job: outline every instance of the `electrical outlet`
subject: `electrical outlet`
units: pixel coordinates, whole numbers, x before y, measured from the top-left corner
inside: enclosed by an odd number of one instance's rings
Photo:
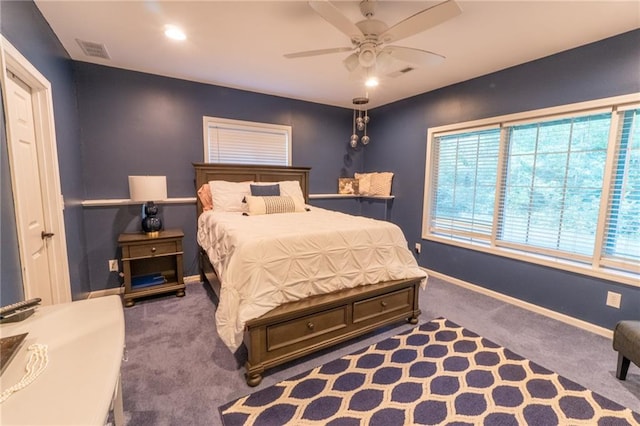
[[[421,253],[421,243],[415,243],[415,250],[417,254]]]
[[[619,309],[621,304],[621,295],[622,294],[609,291],[607,293],[606,305],[614,308]]]
[[[109,272],[118,272],[119,270],[118,263],[117,259],[112,259],[108,261]]]

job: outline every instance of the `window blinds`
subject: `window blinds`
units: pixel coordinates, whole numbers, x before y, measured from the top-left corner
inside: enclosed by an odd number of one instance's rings
[[[434,160],[431,179],[434,183],[431,198],[431,215],[430,226],[433,233],[470,240],[478,239],[488,240],[491,235],[500,143],[500,130],[497,126],[485,129],[466,133],[436,135],[434,139]]]
[[[607,204],[607,212],[601,262],[606,265],[625,269],[625,263],[640,260],[640,109],[626,110],[619,112],[619,119],[616,138],[618,142],[615,149],[613,169]]]
[[[611,113],[600,114],[506,127],[508,154],[506,165],[504,191],[498,218],[499,241],[512,242],[516,246],[537,247],[539,252],[559,252],[570,253],[578,259],[593,255],[607,150]]]
[[[290,126],[284,126],[256,123],[248,123],[235,120],[221,120],[211,119],[205,122],[206,132],[205,161],[215,163],[243,164],[290,165],[291,130]]]

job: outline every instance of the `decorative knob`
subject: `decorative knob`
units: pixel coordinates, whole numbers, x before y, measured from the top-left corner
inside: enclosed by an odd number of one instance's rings
[[[151,250],[152,253],[155,253],[157,251],[156,247],[152,247]]]
[[[382,308],[386,308],[387,306],[387,302],[385,301],[381,301],[381,306]]]
[[[310,322],[308,322],[307,325],[308,329],[313,330],[315,326],[314,323]]]

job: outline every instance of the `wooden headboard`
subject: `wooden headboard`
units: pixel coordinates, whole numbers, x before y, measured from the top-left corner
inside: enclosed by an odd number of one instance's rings
[[[204,163],[193,163],[195,171],[195,188],[196,192],[203,184],[213,180],[221,180],[233,182],[242,182],[246,181],[263,182],[292,181],[299,181],[306,202],[308,202],[309,190],[309,175],[310,167],[275,166],[259,165],[224,164]],[[202,212],[202,206],[199,198],[197,201],[197,209],[198,217]]]

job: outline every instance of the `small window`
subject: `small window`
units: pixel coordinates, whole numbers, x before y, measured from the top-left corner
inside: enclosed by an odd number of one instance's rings
[[[240,164],[280,165],[285,166],[291,165],[291,126],[226,119],[205,116],[203,120],[204,124],[204,161],[211,163]]]

